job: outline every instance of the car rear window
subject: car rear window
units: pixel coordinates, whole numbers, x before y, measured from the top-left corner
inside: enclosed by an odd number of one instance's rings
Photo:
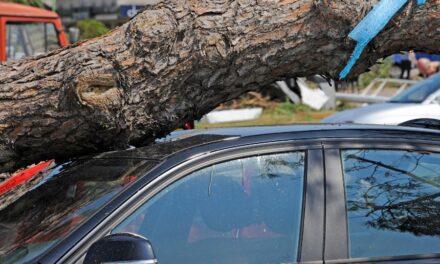
[[[23,263],[29,261],[43,253],[57,242],[66,237],[77,227],[88,219],[122,189],[143,174],[147,170],[155,165],[156,161],[146,160],[96,159],[75,162],[58,166],[34,177],[29,181],[12,189],[0,196],[0,263]]]

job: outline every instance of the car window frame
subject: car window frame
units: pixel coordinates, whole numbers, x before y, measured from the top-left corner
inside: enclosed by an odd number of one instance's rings
[[[326,176],[326,182],[325,191],[327,195],[330,191],[331,187],[337,189],[339,194],[336,200],[329,200],[330,196],[326,195],[326,202],[325,207],[326,212],[325,216],[326,222],[325,226],[326,234],[324,245],[325,257],[325,263],[335,264],[344,263],[390,263],[402,261],[417,261],[440,260],[440,253],[393,256],[374,257],[362,258],[349,258],[349,240],[347,214],[345,185],[342,164],[343,163],[341,155],[341,150],[360,149],[385,150],[420,151],[427,151],[440,153],[440,143],[435,141],[387,138],[387,139],[374,140],[370,139],[338,141],[330,141],[323,144]],[[333,213],[335,210],[339,212],[343,211],[344,220],[337,214]],[[329,179],[327,176],[330,171],[335,179]],[[340,241],[339,247],[336,247],[334,241]],[[341,232],[334,232],[330,234],[329,230],[338,230]],[[327,167],[331,163],[333,168]]]
[[[319,193],[323,194],[324,190],[324,182],[323,175],[324,165],[321,141],[317,140],[287,140],[289,141],[271,142],[266,143],[232,147],[203,155],[199,155],[176,166],[157,177],[152,181],[147,184],[120,207],[114,211],[68,252],[60,259],[56,263],[77,263],[85,254],[90,245],[99,239],[110,233],[112,229],[151,198],[169,185],[198,170],[211,165],[230,160],[258,155],[265,155],[301,151],[305,151],[306,159],[304,181],[303,202],[301,212],[301,224],[298,254],[298,263],[322,263],[323,244],[324,232],[324,196],[315,195]],[[178,159],[179,153],[173,158]],[[318,259],[313,260],[317,255]]]

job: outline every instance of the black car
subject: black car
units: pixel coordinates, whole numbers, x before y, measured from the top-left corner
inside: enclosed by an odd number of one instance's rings
[[[106,153],[76,160],[45,170],[24,184],[11,189],[0,197],[0,263],[156,263],[164,264],[173,263],[241,263],[247,264],[277,263],[440,263],[440,131],[422,128],[349,125],[298,125],[286,126],[220,129],[179,132],[149,147]]]

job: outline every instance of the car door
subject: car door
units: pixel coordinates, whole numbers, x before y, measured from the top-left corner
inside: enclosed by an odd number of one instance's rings
[[[325,145],[326,181],[326,234],[325,253],[326,263],[440,263],[440,146],[427,142],[404,140],[387,140],[329,143]]]
[[[284,143],[274,145],[237,148],[197,158],[158,178],[156,182],[145,188],[144,192],[135,203],[131,202],[124,212],[119,212],[111,225],[100,231],[101,234],[129,232],[144,236],[150,240],[157,255],[159,263],[294,263],[300,261],[322,261],[323,243],[323,217],[324,210],[323,155],[321,145],[311,146],[298,146],[294,143]]]

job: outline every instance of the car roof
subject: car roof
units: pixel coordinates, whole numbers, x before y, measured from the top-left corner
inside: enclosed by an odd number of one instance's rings
[[[297,125],[261,126],[247,127],[233,127],[227,128],[205,129],[186,130],[176,131],[163,138],[156,140],[156,144],[148,146],[122,151],[117,151],[107,152],[99,155],[98,158],[132,158],[162,161],[175,154],[184,150],[193,149],[201,149],[196,147],[214,143],[219,143],[212,147],[211,152],[229,146],[245,144],[260,143],[273,141],[294,140],[311,140],[329,138],[338,139],[351,138],[379,138],[383,137],[406,138],[415,138],[440,142],[440,131],[436,130],[412,127],[375,125],[343,124],[300,124]],[[194,150],[193,154],[205,152],[210,148],[203,147],[203,150]]]
[[[288,125],[266,126],[240,127],[217,128],[211,129],[202,129],[186,130],[174,131],[167,136],[158,140],[159,142],[166,141],[173,141],[199,135],[217,135],[233,137],[239,137],[258,136],[266,134],[301,132],[324,131],[358,130],[361,131],[371,130],[384,131],[396,131],[410,133],[428,133],[440,135],[440,131],[436,130],[402,126],[380,125],[374,125],[352,124],[348,123],[340,124],[302,124]]]
[[[54,12],[53,12],[43,9],[25,5],[13,3],[5,2],[0,2],[0,16],[16,16],[29,17],[50,18],[56,18],[59,16]]]

